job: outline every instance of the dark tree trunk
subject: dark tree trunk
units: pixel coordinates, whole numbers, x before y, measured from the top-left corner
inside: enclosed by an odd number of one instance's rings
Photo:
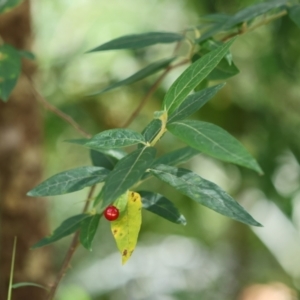
[[[18,237],[17,242],[14,282],[34,282],[46,285],[49,281],[50,272],[49,257],[49,249],[30,250],[31,246],[40,238],[48,233],[45,200],[27,197],[26,193],[40,181],[41,169],[41,152],[42,130],[41,114],[32,92],[29,80],[24,74],[32,76],[35,69],[34,64],[28,61],[23,61],[22,73],[16,87],[7,103],[0,103],[0,227],[0,300],[6,299],[7,295],[11,259],[14,236]],[[0,35],[3,41],[12,45],[19,49],[29,49],[31,34],[29,1],[26,1],[10,12],[0,16]],[[13,290],[13,300],[30,299],[36,300],[44,299],[46,293],[43,289],[31,287],[26,287]]]

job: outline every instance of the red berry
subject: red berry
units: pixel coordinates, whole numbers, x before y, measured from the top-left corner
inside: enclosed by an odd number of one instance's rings
[[[119,211],[117,207],[113,206],[109,206],[105,209],[104,213],[104,217],[109,221],[113,221],[116,220],[119,216]]]

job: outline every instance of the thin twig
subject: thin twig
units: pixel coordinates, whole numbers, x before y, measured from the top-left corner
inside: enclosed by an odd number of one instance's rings
[[[26,74],[25,75],[30,83],[34,95],[36,99],[40,101],[46,109],[52,112],[69,124],[78,132],[82,135],[87,138],[91,138],[91,135],[87,132],[72,118],[48,102],[41,94],[36,88],[32,79]]]
[[[287,15],[287,11],[285,10],[271,16],[268,18],[264,18],[262,21],[255,24],[251,27],[244,29],[237,31],[239,32],[232,33],[226,36],[221,39],[224,43],[225,42],[231,38],[236,36],[238,35],[242,35],[251,32],[260,27],[269,23],[286,15]]]
[[[72,241],[70,245],[67,253],[64,259],[63,264],[57,277],[47,296],[46,300],[52,300],[54,297],[57,290],[58,286],[63,278],[69,267],[70,263],[71,260],[76,250],[80,243],[79,241],[79,237],[80,231],[78,230],[74,235]],[[96,185],[92,186],[90,190],[86,202],[85,200],[85,205],[83,209],[82,213],[86,213],[88,210],[91,199],[95,190],[95,186]]]
[[[133,112],[126,122],[125,121],[124,125],[121,127],[124,128],[128,127],[137,116],[145,105],[148,100],[157,89],[161,83],[162,81],[169,72],[175,68],[185,64],[189,62],[190,60],[188,59],[186,59],[172,66],[168,66],[158,79],[157,79],[148,91],[137,107]]]

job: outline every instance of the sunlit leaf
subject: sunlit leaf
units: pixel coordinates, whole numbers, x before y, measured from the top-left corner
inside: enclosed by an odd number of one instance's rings
[[[13,47],[7,44],[0,45],[0,99],[6,102],[8,99],[18,80],[21,70],[21,60],[19,52]]]
[[[195,62],[185,70],[173,84],[167,92],[163,102],[163,106],[165,110],[167,110],[169,114],[172,114],[180,105],[188,95],[202,80],[206,78],[209,73],[215,68],[224,56],[225,56],[234,40],[234,39],[221,46],[205,55],[200,59]]]
[[[263,173],[261,169],[253,157],[248,152],[238,140],[237,140],[227,132],[221,128],[215,125],[210,123],[192,120],[176,121],[167,126],[168,129],[171,133],[179,138],[190,146],[206,154],[221,160],[239,165],[256,171],[261,174]]]
[[[186,225],[186,221],[185,217],[181,214],[172,202],[162,195],[155,193],[147,191],[141,191],[137,192],[139,193],[142,199],[142,204],[143,208],[156,214],[174,223],[185,225]]]
[[[112,84],[102,90],[99,91],[92,94],[92,96],[99,95],[106,92],[121,86],[128,85],[129,85],[145,78],[156,73],[161,70],[167,67],[174,59],[175,58],[168,58],[170,59],[166,59],[158,61],[147,66],[129,77],[125,79]]]
[[[113,158],[117,160],[119,160],[126,156],[127,154],[128,153],[121,149],[107,149],[105,148],[101,149],[95,149],[97,150],[91,149]],[[66,140],[66,142],[78,145],[84,146],[89,140],[90,139],[73,139],[71,140]]]
[[[203,205],[221,214],[246,224],[256,226],[262,226],[258,222],[253,219],[251,215],[246,212],[244,208],[240,205],[228,194],[215,184],[203,178],[189,170],[163,165],[158,165],[150,169],[150,172],[156,177],[172,186],[183,194],[189,197],[198,203]]]
[[[101,215],[99,214],[95,214],[89,216],[82,221],[80,225],[80,242],[84,247],[90,251],[92,251],[92,243],[94,239],[99,223],[99,222]]]
[[[84,139],[66,140],[68,142],[81,145],[91,149],[98,150],[103,152],[103,149],[120,148],[141,143],[145,144],[145,140],[143,136],[139,133],[133,130],[129,129],[118,128],[104,131],[94,136],[90,139]]]
[[[130,192],[128,195],[128,202],[126,207],[124,211],[120,213],[119,218],[115,221],[111,222],[111,229],[119,250],[122,256],[122,264],[125,264],[132,254],[136,246],[142,220],[141,213],[142,204],[140,195],[138,193]]]
[[[23,2],[23,0],[1,0],[0,3],[0,14],[2,14],[8,12]]]
[[[173,43],[181,40],[185,37],[177,33],[167,32],[148,32],[148,33],[128,35],[117,38],[99,46],[87,52],[104,51],[108,50],[129,49],[134,49],[141,48],[157,44],[164,43],[162,44],[169,43]]]
[[[210,100],[220,89],[224,87],[225,83],[208,88],[207,88],[193,94],[189,95],[173,113],[169,116],[168,120],[168,124],[172,123],[173,122],[187,118],[198,110]]]
[[[101,167],[85,166],[87,167],[81,167],[62,172],[51,177],[43,182],[27,193],[28,196],[38,197],[39,196],[48,196],[59,195],[74,192],[82,189],[88,186],[91,186],[98,183],[103,182],[109,173],[109,170]]]
[[[109,205],[125,192],[141,178],[144,173],[152,164],[156,153],[156,149],[152,147],[144,147],[146,148],[136,150],[128,155],[118,162],[114,169],[110,173],[107,178],[103,190],[103,208]]]
[[[85,214],[80,214],[69,218],[62,222],[62,224],[56,229],[54,231],[50,236],[44,238],[31,247],[33,249],[45,246],[50,244],[67,236],[73,233],[80,228],[80,226],[83,220],[89,217],[89,215]]]

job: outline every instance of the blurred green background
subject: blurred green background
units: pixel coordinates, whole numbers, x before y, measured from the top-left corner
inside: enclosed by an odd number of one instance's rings
[[[185,165],[205,178],[218,184],[243,205],[265,227],[252,228],[217,214],[181,196],[173,189],[154,179],[147,183],[147,188],[159,190],[176,204],[187,219],[187,226],[174,225],[148,212],[143,212],[143,224],[137,248],[129,262],[123,266],[110,232],[109,223],[102,219],[91,253],[80,248],[73,260],[72,265],[59,290],[58,300],[112,300],[116,299],[133,300],[175,300],[185,299],[256,300],[299,299],[296,295],[300,290],[300,60],[300,29],[287,18],[283,18],[238,38],[232,48],[234,60],[241,73],[227,81],[227,85],[192,118],[208,121],[221,126],[239,139],[258,161],[265,172],[264,176],[260,176],[251,171],[218,161],[203,155],[197,156]],[[110,82],[123,79],[139,70],[150,62],[169,56],[174,47],[167,45],[154,46],[140,51],[112,51],[100,53],[83,54],[88,50],[121,35],[151,31],[180,31],[200,23],[200,16],[216,12],[233,14],[240,9],[260,1],[242,1],[150,0],[146,1],[130,0],[97,1],[93,0],[34,0],[32,7],[34,34],[34,51],[37,57],[39,69],[36,79],[43,94],[50,102],[73,117],[88,131],[94,134],[106,129],[122,126],[154,81],[156,75],[130,86],[120,88],[98,97],[86,97],[89,93],[107,86]],[[44,157],[45,177],[73,167],[91,164],[88,151],[83,148],[65,143],[66,139],[80,137],[72,128],[49,112],[45,112],[45,153]],[[81,211],[87,190],[47,199],[53,229],[66,218]],[[165,91],[185,67],[172,71],[129,128],[140,131],[152,118],[153,112],[159,110]],[[183,146],[177,139],[167,134],[157,145],[160,154]],[[54,245],[56,269],[59,269],[71,238],[66,238]]]

